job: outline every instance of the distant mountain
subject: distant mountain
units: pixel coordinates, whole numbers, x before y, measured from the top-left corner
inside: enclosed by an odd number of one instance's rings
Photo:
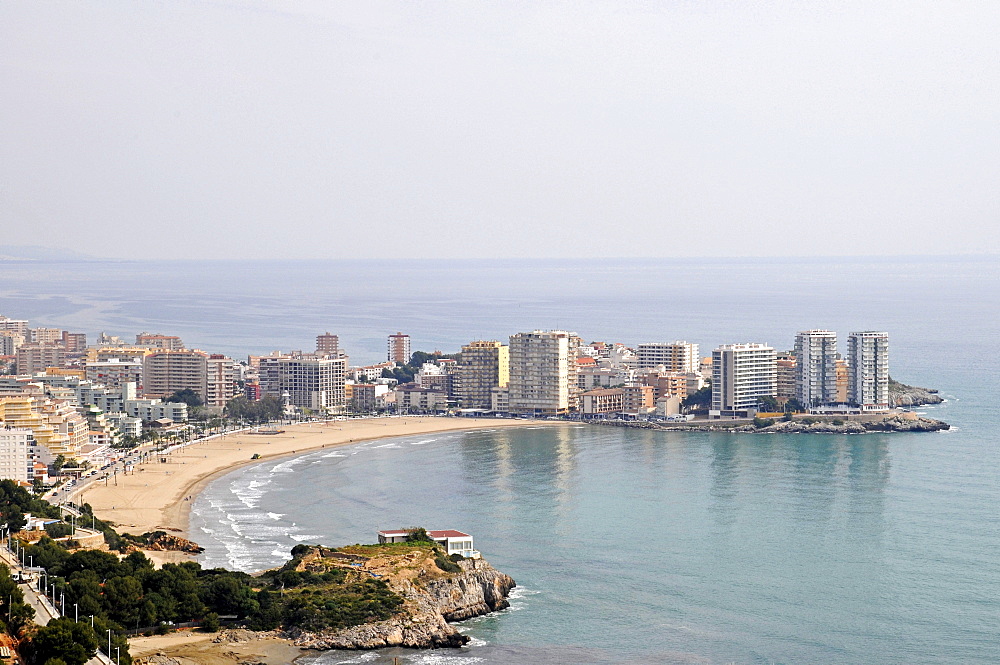
[[[91,260],[95,257],[73,250],[60,248],[37,246],[0,245],[0,261],[42,261],[65,260]]]

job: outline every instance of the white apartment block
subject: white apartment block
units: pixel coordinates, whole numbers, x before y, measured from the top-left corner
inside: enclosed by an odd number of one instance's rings
[[[137,399],[133,400],[125,400],[123,405],[124,413],[131,417],[147,422],[164,419],[168,419],[176,423],[186,422],[188,418],[188,409],[187,404],[180,402],[163,402],[158,399]]]
[[[796,398],[806,409],[835,403],[837,399],[836,368],[837,355],[837,334],[831,331],[815,329],[800,332],[796,335],[794,350],[795,354]]]
[[[668,343],[642,343],[637,347],[638,368],[654,368],[660,365],[664,366],[668,372],[677,373],[697,372],[700,368],[699,345],[682,341]]]
[[[848,400],[851,405],[858,407],[863,411],[878,411],[890,409],[889,388],[889,367],[888,362],[889,340],[887,332],[864,331],[850,333],[848,337]]]
[[[345,385],[347,358],[282,358],[277,360],[277,379],[279,394],[287,393],[292,405],[317,411],[340,411],[346,407],[346,396]]]
[[[757,343],[722,345],[713,351],[712,394],[712,416],[729,415],[756,410],[759,398],[765,396],[774,396],[776,392],[776,360],[774,347]]]
[[[564,331],[534,331],[529,333],[518,333],[510,337],[510,378],[508,386],[510,412],[515,413],[547,415],[561,415],[577,408],[578,396],[576,357],[580,339],[576,334]]]
[[[8,479],[29,484],[32,480],[34,475],[33,465],[36,458],[33,453],[34,443],[33,432],[29,429],[11,428],[0,427],[0,479]]]

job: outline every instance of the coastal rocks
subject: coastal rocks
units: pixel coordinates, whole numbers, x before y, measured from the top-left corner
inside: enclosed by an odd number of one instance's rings
[[[843,434],[859,434],[875,432],[929,432],[946,430],[951,427],[945,422],[921,417],[911,418],[900,415],[894,415],[880,420],[859,422],[853,421],[835,423],[831,421],[821,421],[809,423],[803,420],[782,421],[765,428],[756,429],[750,426],[752,431],[779,433],[820,433]]]
[[[515,583],[513,579],[497,570],[484,560],[467,559],[458,562],[461,572],[445,575],[435,574],[426,579],[422,577],[401,577],[387,580],[390,588],[406,599],[406,610],[393,618],[340,630],[311,633],[295,629],[288,631],[284,634],[298,647],[316,649],[373,649],[387,647],[432,648],[463,646],[470,640],[449,623],[489,613],[510,606],[507,598]]]
[[[137,551],[141,549],[152,551],[172,551],[199,554],[205,550],[192,541],[160,531],[146,533],[139,537],[129,536],[136,544],[129,547],[129,551]]]
[[[664,424],[648,422],[609,421],[598,424],[635,428],[685,432],[717,432],[767,434],[779,433],[788,434],[800,433],[817,434],[860,434],[880,432],[931,432],[951,429],[949,424],[942,421],[917,416],[911,412],[903,412],[882,417],[859,420],[853,420],[825,417],[804,417],[788,421],[780,420],[765,426],[748,423],[735,423],[731,421],[695,421],[682,424]]]
[[[889,392],[891,403],[897,406],[907,408],[917,406],[942,403],[945,400],[939,395],[938,390],[906,385],[895,381],[890,378],[889,388]]]

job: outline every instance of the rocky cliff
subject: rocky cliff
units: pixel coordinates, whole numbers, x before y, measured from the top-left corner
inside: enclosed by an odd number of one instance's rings
[[[467,643],[469,639],[448,622],[459,621],[509,607],[507,598],[515,583],[513,579],[495,569],[485,560],[466,559],[457,562],[457,571],[446,572],[434,561],[438,557],[431,547],[418,548],[386,546],[381,548],[369,547],[342,548],[339,552],[304,559],[303,570],[315,570],[322,566],[350,566],[358,575],[369,575],[384,580],[390,589],[405,599],[403,610],[389,619],[338,630],[311,632],[298,629],[287,630],[285,634],[297,647],[317,649],[372,649],[392,646],[418,648],[459,647]]]

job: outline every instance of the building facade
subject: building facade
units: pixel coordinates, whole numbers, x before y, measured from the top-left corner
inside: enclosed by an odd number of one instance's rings
[[[848,342],[848,400],[851,405],[859,408],[863,411],[878,411],[890,409],[889,386],[889,340],[887,332],[865,331],[849,333]]]
[[[65,362],[65,349],[61,344],[47,343],[32,343],[20,345],[16,352],[16,373],[29,375],[43,372],[48,367],[61,367]]]
[[[177,391],[189,389],[197,393],[204,402],[207,396],[208,366],[208,354],[197,350],[163,350],[150,351],[143,359],[143,395],[148,398],[165,398]]]
[[[796,399],[807,409],[835,403],[837,399],[836,374],[837,346],[837,336],[835,332],[817,329],[799,332],[795,337],[796,375]]]
[[[316,355],[321,356],[326,356],[335,358],[340,356],[339,336],[326,332],[316,337]]]
[[[677,341],[670,343],[642,343],[637,348],[638,368],[654,368],[662,364],[667,372],[678,373],[697,372],[700,368],[699,345],[682,341]]]
[[[346,407],[346,396],[345,385],[347,360],[343,358],[315,358],[299,357],[277,359],[277,395],[287,394],[291,404],[301,408],[306,408],[319,412],[340,412]]]
[[[207,369],[206,392],[204,399],[206,406],[223,407],[236,396],[238,387],[236,381],[236,371],[233,359],[221,354],[211,354],[207,360]]]
[[[462,347],[461,360],[457,369],[454,390],[459,406],[466,408],[491,408],[491,397],[493,388],[507,386],[509,382],[509,369],[510,365],[509,348],[498,341],[480,341],[472,342]]]
[[[0,427],[0,479],[8,479],[23,483],[31,483],[33,478],[35,457],[32,453],[34,446],[34,438],[31,429]]]
[[[173,350],[178,351],[186,348],[181,338],[177,336],[170,336],[145,332],[136,335],[136,346],[145,347],[151,349]]]
[[[111,388],[119,388],[125,383],[135,383],[138,387],[143,385],[143,364],[140,360],[124,361],[117,358],[105,361],[86,362],[85,367],[85,378],[94,383],[99,383]]]
[[[579,336],[565,331],[535,331],[511,335],[509,350],[510,374],[508,388],[510,413],[541,415],[563,415],[577,408],[579,391],[576,373],[576,350],[580,342]]]
[[[756,411],[759,398],[776,395],[776,364],[775,351],[771,346],[757,343],[722,345],[713,351],[712,377],[712,408],[710,413],[714,416],[747,414]]]
[[[399,332],[388,336],[387,353],[387,361],[397,363],[405,363],[409,362],[411,355],[411,351],[410,336]]]

